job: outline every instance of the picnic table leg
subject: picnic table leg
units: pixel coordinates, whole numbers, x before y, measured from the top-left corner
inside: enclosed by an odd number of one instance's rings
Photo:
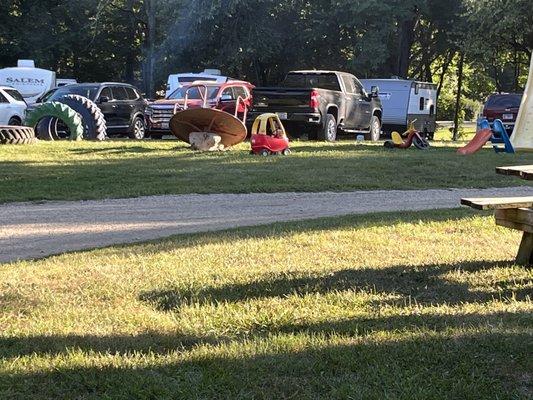
[[[533,233],[528,232],[524,232],[522,240],[519,249],[516,261],[517,265],[532,266],[533,264]]]

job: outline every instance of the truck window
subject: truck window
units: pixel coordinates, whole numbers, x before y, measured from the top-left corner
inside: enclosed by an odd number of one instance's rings
[[[364,89],[362,85],[358,80],[352,77],[351,79],[353,83],[355,89],[355,93],[360,95],[363,96],[364,94]]]
[[[337,91],[341,91],[339,82],[336,74],[331,73],[321,74],[311,73],[307,74],[301,73],[289,73],[283,82],[283,86],[287,87],[300,88],[314,88],[330,90]]]
[[[247,99],[249,96],[247,91],[244,87],[240,87],[234,87],[235,98],[242,97],[243,99]]]
[[[351,77],[342,75],[342,79],[345,87],[346,93],[350,94],[354,94],[355,92],[355,88],[354,83]]]
[[[235,100],[236,98],[232,87],[227,87],[229,88],[224,89],[222,93],[221,94],[221,98],[225,100],[223,101]]]
[[[8,101],[6,97],[1,93],[0,94],[0,103],[8,103]]]

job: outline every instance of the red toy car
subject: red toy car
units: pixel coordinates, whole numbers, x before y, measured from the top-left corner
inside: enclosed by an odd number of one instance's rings
[[[289,155],[291,151],[289,147],[289,140],[282,124],[277,114],[262,114],[255,120],[252,128],[251,143],[252,148],[251,153],[258,155],[267,156],[273,154]]]
[[[289,148],[289,142],[287,138],[281,138],[259,134],[251,136],[252,153],[264,156],[267,156],[273,154],[278,154],[289,155],[291,152]]]

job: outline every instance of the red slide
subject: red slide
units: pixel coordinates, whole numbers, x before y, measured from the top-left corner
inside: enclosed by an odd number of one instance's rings
[[[477,132],[473,139],[465,146],[457,150],[457,153],[463,155],[469,155],[474,153],[480,150],[492,137],[492,133],[491,129],[482,129]]]

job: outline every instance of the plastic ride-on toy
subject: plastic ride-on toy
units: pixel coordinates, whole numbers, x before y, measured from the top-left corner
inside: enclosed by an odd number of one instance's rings
[[[414,145],[417,149],[422,150],[427,150],[430,146],[428,140],[419,133],[416,129],[414,125],[415,119],[409,123],[408,130],[402,135],[397,132],[392,132],[391,136],[392,140],[389,140],[384,143],[384,147],[391,149],[399,148],[400,149],[407,149]]]
[[[257,117],[252,127],[251,138],[251,154],[266,156],[276,154],[288,155],[292,152],[289,147],[289,140],[284,127],[278,115],[273,113],[267,113]]]

